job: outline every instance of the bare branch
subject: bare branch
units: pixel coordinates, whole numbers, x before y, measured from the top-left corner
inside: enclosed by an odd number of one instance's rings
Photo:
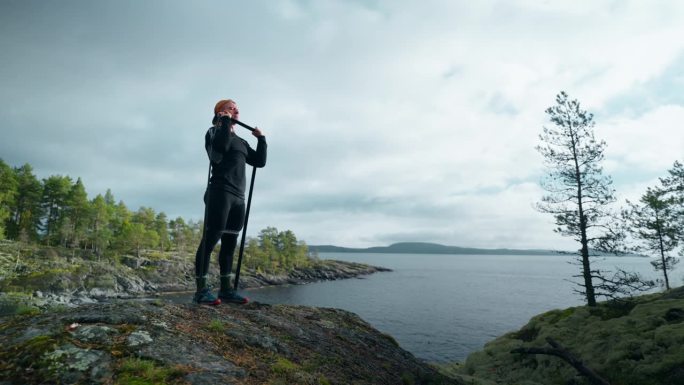
[[[522,354],[539,354],[557,356],[569,364],[574,368],[582,375],[588,378],[593,384],[600,385],[610,385],[608,381],[603,378],[592,369],[583,363],[583,361],[577,357],[557,342],[548,336],[545,340],[553,347],[549,348],[539,348],[535,347],[525,348],[518,348],[511,350],[511,353]]]

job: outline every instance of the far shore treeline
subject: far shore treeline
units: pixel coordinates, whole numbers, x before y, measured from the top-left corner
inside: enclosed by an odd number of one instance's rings
[[[0,240],[5,239],[90,252],[96,258],[116,258],[123,254],[133,254],[139,257],[142,251],[177,252],[192,258],[201,237],[202,223],[181,218],[169,219],[164,212],[157,212],[151,207],[141,207],[136,211],[130,211],[123,201],[116,202],[111,189],[89,200],[84,184],[79,177],[74,181],[70,176],[54,175],[40,180],[34,175],[32,166],[28,164],[18,167],[12,167],[0,159]],[[306,244],[298,240],[292,230],[279,231],[275,228],[269,227],[260,231],[258,237],[248,239],[245,253],[250,256],[245,261],[246,267],[267,271],[276,271],[309,265],[311,261]]]
[[[331,245],[309,245],[309,249],[320,253],[327,252],[350,253],[379,253],[402,254],[442,254],[457,255],[461,254],[476,255],[564,255],[568,253],[563,251],[534,249],[509,249],[505,248],[493,249],[473,248],[443,245],[434,243],[422,242],[400,242],[385,246],[379,246],[363,248],[356,248],[342,247]]]

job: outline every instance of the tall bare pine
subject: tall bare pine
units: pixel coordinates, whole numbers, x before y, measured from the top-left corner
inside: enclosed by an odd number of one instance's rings
[[[542,144],[536,147],[544,159],[548,172],[542,180],[541,185],[546,192],[537,206],[540,211],[554,216],[557,227],[555,231],[564,236],[571,237],[579,243],[577,254],[582,273],[576,277],[581,278],[579,293],[585,296],[588,306],[596,306],[596,296],[610,293],[597,292],[596,286],[602,287],[613,282],[604,276],[604,272],[592,269],[590,258],[595,250],[612,250],[616,244],[623,236],[613,228],[613,216],[609,207],[615,200],[611,177],[604,175],[601,163],[604,158],[605,141],[596,139],[593,130],[594,126],[593,115],[582,109],[578,100],[570,100],[564,91],[556,96],[556,104],[545,111],[554,126],[544,127],[540,139]]]

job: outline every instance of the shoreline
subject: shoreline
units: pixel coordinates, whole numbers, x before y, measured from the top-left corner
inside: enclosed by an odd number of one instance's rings
[[[176,276],[171,278],[154,270],[152,276],[144,276],[145,269],[115,269],[80,278],[80,286],[74,289],[52,290],[50,282],[44,282],[44,286],[30,290],[4,291],[0,293],[0,317],[37,312],[49,311],[56,308],[73,308],[81,305],[111,302],[113,300],[152,299],[175,294],[181,295],[194,293],[194,280],[186,275],[179,276],[178,272],[186,271],[190,264],[184,263],[173,270]],[[285,274],[269,274],[248,270],[241,273],[239,289],[257,289],[278,286],[301,285],[324,281],[355,278],[380,272],[391,272],[391,269],[352,262],[333,260],[320,260],[308,267],[295,268]],[[218,272],[212,271],[211,287],[218,287]],[[107,282],[109,285],[97,285],[86,287],[83,282]]]

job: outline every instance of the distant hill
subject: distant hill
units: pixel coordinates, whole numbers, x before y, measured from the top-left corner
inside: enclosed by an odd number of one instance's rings
[[[564,252],[550,250],[530,249],[526,250],[506,249],[507,248],[493,249],[469,248],[454,246],[448,246],[434,243],[418,242],[401,242],[386,246],[363,248],[351,248],[328,245],[312,245],[308,246],[310,251],[321,252],[362,253],[390,253],[429,254],[461,254],[494,255],[556,255],[567,254]]]

